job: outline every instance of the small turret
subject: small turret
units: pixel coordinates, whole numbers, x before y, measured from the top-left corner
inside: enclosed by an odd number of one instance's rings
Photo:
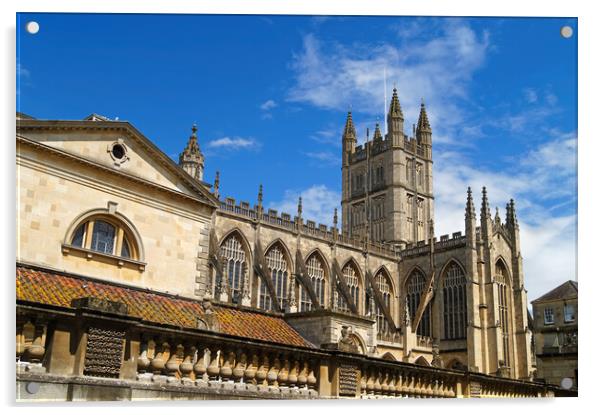
[[[204,157],[200,150],[197,138],[197,128],[196,124],[193,124],[192,129],[192,135],[190,136],[186,147],[179,157],[179,165],[190,175],[198,181],[203,181],[204,165]]]
[[[403,147],[403,134],[404,118],[400,103],[398,97],[396,88],[394,87],[388,114],[387,117],[387,129],[388,131],[387,138],[391,140],[394,147]]]

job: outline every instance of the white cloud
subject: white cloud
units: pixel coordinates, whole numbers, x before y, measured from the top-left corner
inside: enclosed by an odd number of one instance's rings
[[[389,89],[396,83],[406,120],[406,132],[411,128],[411,123],[417,118],[421,97],[425,98],[434,130],[442,130],[463,122],[463,112],[458,106],[456,101],[467,97],[467,85],[474,72],[483,64],[488,46],[488,37],[486,33],[478,34],[460,19],[446,19],[438,28],[439,36],[428,40],[406,41],[394,39],[395,42],[372,45],[355,44],[351,47],[322,41],[312,34],[305,36],[302,51],[294,55],[292,66],[296,82],[289,92],[288,99],[297,102],[303,102],[325,109],[342,110],[353,104],[354,110],[375,116],[383,116],[383,71],[386,67]]]
[[[277,105],[277,104],[274,100],[270,99],[260,105],[260,109],[264,111],[268,111],[276,107]]]
[[[538,96],[536,91],[532,88],[527,88],[523,91],[525,99],[528,103],[534,103],[538,100]]]
[[[282,199],[276,202],[270,203],[269,207],[278,211],[288,213],[292,216],[296,216],[298,202],[298,198],[302,196],[303,212],[303,218],[316,221],[318,223],[325,224],[331,226],[335,208],[339,208],[340,202],[340,192],[333,190],[322,184],[318,184],[302,190],[286,190]]]
[[[234,150],[247,149],[257,149],[259,146],[255,139],[251,138],[233,137],[222,137],[208,142],[207,147],[214,149],[230,149]]]

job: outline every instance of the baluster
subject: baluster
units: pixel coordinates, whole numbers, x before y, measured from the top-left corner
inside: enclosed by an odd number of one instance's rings
[[[179,367],[180,366],[178,362],[180,356],[183,356],[183,346],[178,343],[174,350],[168,349],[168,353],[171,353],[169,358],[165,365],[165,372],[167,376],[167,383],[173,383],[177,381],[177,375]]]
[[[251,359],[248,363],[244,372],[244,377],[247,390],[256,391],[258,387],[254,383],[255,379],[258,369],[258,356],[256,351],[252,351],[251,355]]]
[[[220,375],[222,383],[222,388],[230,389],[233,388],[232,371],[232,367],[234,364],[234,353],[230,350],[225,350],[223,356],[223,360],[222,365],[220,371]]]
[[[360,384],[361,396],[364,397],[365,397],[366,393],[367,383],[367,369],[366,367],[362,367],[361,372]]]
[[[207,368],[207,374],[209,378],[209,386],[214,387],[219,387],[220,382],[219,378],[220,370],[220,359],[221,351],[218,349],[214,351],[209,350],[210,358],[210,362]]]
[[[162,342],[160,341],[156,343],[154,359],[151,362],[151,366],[153,374],[152,379],[153,382],[162,383],[166,382],[166,377],[162,373],[165,367],[166,362],[164,357],[165,353],[169,353],[169,344],[166,342]]]
[[[193,368],[195,376],[195,385],[203,387],[209,386],[208,382],[207,367],[207,355],[208,353],[210,358],[210,350],[206,348],[199,347],[197,350],[197,360]]]
[[[397,372],[395,375],[395,396],[400,397],[402,396],[402,376],[401,372]]]
[[[259,365],[255,376],[259,392],[265,392],[269,391],[267,383],[268,371],[270,368],[269,361],[269,357],[267,353],[263,350],[261,357],[261,364]]]
[[[232,372],[233,380],[234,378],[234,385],[235,389],[246,389],[246,386],[243,382],[243,378],[244,374],[247,364],[247,357],[245,352],[241,349],[239,349],[236,354],[237,358],[236,364]]]
[[[191,385],[194,383],[192,378],[193,372],[194,367],[192,362],[196,349],[194,346],[187,345],[183,350],[184,356],[182,361],[179,367],[179,370],[181,374],[181,383],[187,385]]]
[[[152,373],[148,372],[149,367],[151,362],[148,356],[149,341],[144,342],[141,337],[140,346],[140,354],[137,360],[137,372],[138,370],[137,380],[146,382],[150,382],[152,377]]]
[[[300,393],[303,395],[308,395],[307,384],[307,369],[308,371],[307,363],[304,359],[300,364],[299,368],[299,372],[297,378],[297,384],[299,388]]]
[[[295,356],[293,356],[292,364],[289,371],[288,376],[288,381],[289,389],[291,393],[298,394],[299,388],[298,384],[299,364],[298,358]]]
[[[366,386],[366,388],[368,396],[372,397],[374,394],[374,369],[369,369],[368,373],[368,378]]]
[[[278,384],[282,393],[288,393],[289,389],[288,382],[289,366],[290,364],[288,355],[284,354],[282,356],[282,366],[277,378],[278,380]]]
[[[278,376],[280,369],[280,361],[277,354],[274,354],[274,358],[267,375],[267,380],[269,384],[269,391],[275,393],[279,393],[278,380]]]
[[[307,384],[310,396],[318,396],[318,393],[316,389],[317,379],[315,376],[315,361],[311,360],[308,363],[308,367]]]

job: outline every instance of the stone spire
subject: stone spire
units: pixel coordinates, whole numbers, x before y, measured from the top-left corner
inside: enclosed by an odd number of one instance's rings
[[[396,88],[394,88],[389,109],[387,116],[388,139],[392,140],[392,145],[395,147],[403,147],[403,130],[404,118],[400,103],[398,97]]]
[[[186,147],[179,157],[179,166],[194,178],[199,181],[203,181],[204,163],[204,157],[200,150],[197,137],[197,128],[196,124],[193,124],[192,129],[192,135],[190,136]]]
[[[499,213],[499,209],[500,208],[496,207],[496,211],[494,221],[496,225],[501,225],[501,219]]]
[[[472,218],[476,218],[475,208],[472,193],[471,187],[468,187],[467,194],[467,201],[466,205],[465,214],[466,219]]]
[[[334,210],[333,222],[333,226],[336,230],[337,229],[338,221],[338,212],[336,207]]]

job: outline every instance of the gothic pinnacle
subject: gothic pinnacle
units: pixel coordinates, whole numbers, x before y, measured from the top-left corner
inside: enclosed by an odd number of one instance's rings
[[[337,208],[335,208],[334,211],[333,224],[334,228],[337,228],[338,220],[338,215]]]
[[[343,134],[343,138],[351,138],[355,139],[356,137],[356,132],[352,117],[352,115],[351,111],[348,111],[347,117]]]
[[[431,127],[428,118],[425,106],[424,101],[422,101],[420,111],[417,128],[418,133],[422,132],[426,132],[431,133]]]
[[[490,211],[488,199],[487,195],[487,191],[486,187],[483,187],[482,191],[482,195],[481,218],[490,218]]]
[[[474,202],[473,200],[471,187],[468,187],[467,194],[467,201],[465,214],[466,218],[473,217],[475,217],[475,209]]]
[[[261,183],[259,186],[258,196],[257,201],[258,199],[258,205],[260,205],[261,207],[263,200],[263,187]]]
[[[397,90],[398,89],[394,88],[389,109],[389,117],[393,116],[393,115],[401,117],[403,120],[403,114],[400,103],[398,97]]]
[[[375,128],[373,139],[382,139],[382,135],[380,129],[379,123],[377,121]]]
[[[299,197],[298,202],[298,217],[301,218],[302,216],[302,197]]]

